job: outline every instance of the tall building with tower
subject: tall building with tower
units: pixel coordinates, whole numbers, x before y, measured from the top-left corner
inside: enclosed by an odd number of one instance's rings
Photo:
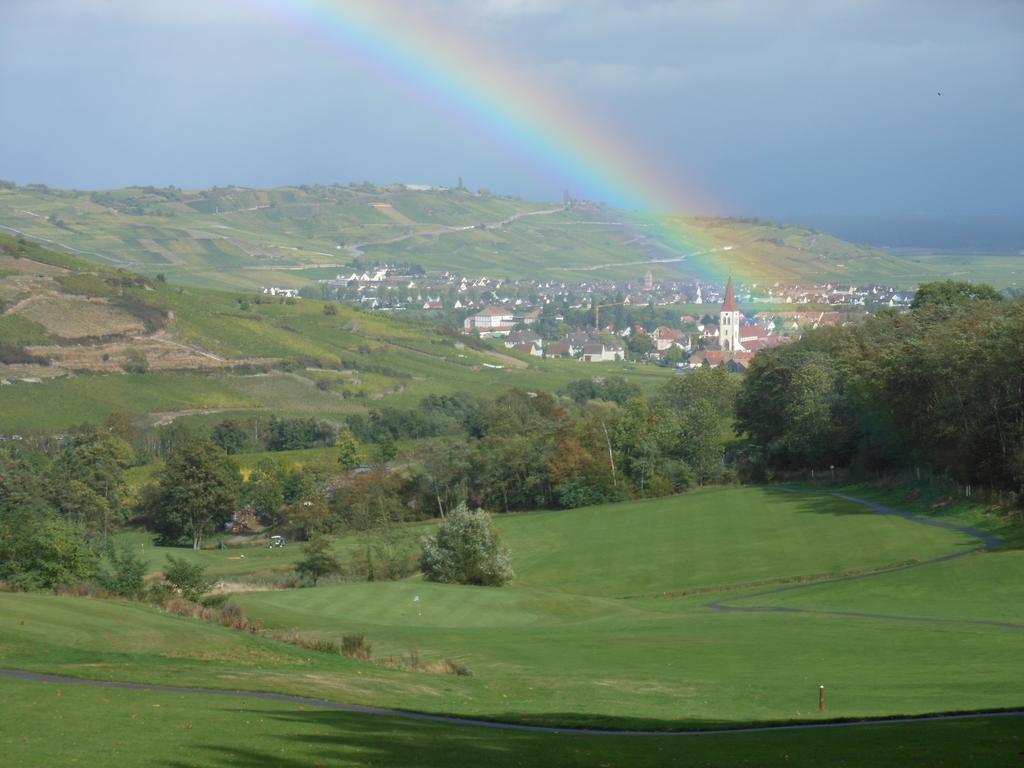
[[[719,329],[721,350],[731,352],[738,352],[745,351],[741,343],[740,331],[741,313],[735,298],[732,280],[730,275],[726,288],[725,297],[720,312],[720,318]]]
[[[652,271],[648,270],[645,274],[643,283],[645,291],[649,291],[653,290],[654,284]]]

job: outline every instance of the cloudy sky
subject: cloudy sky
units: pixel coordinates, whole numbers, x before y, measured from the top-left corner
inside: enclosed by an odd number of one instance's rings
[[[566,104],[625,150],[651,159],[688,189],[699,212],[772,216],[847,214],[1024,214],[1024,3],[1016,0],[777,0],[405,0],[406,7],[486,53],[478,62],[483,81],[506,68],[550,100]],[[319,182],[400,181],[449,185],[461,175],[469,186],[538,199],[557,199],[567,187],[582,197],[594,192],[568,169],[554,168],[491,124],[462,114],[446,98],[364,51],[321,39],[287,20],[289,8],[310,0],[0,0],[0,178],[87,189],[142,184],[196,187],[230,183],[257,186]],[[401,11],[402,1],[378,0]]]

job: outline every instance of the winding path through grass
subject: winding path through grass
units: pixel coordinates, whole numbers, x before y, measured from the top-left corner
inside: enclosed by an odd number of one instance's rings
[[[989,620],[953,619],[852,611],[807,609],[784,606],[736,606],[729,603],[819,587],[823,584],[830,584],[868,579],[896,572],[921,568],[982,552],[992,551],[1001,547],[1004,543],[1000,538],[979,529],[926,518],[851,495],[836,492],[828,495],[868,507],[878,515],[896,516],[913,523],[941,528],[966,534],[980,540],[980,546],[919,562],[876,570],[868,573],[844,576],[830,579],[775,588],[761,592],[717,600],[707,603],[706,607],[717,611],[735,613],[797,613],[908,622],[991,626],[1024,631],[1024,624]],[[780,487],[780,491],[791,493],[802,493],[795,489]]]

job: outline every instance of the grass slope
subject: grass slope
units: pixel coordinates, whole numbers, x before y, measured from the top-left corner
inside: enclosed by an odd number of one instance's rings
[[[429,324],[333,305],[337,314],[325,315],[322,301],[242,305],[240,294],[174,286],[155,280],[143,285],[131,285],[132,274],[101,268],[82,260],[0,235],[0,244],[22,255],[10,259],[12,275],[0,279],[0,342],[29,346],[30,353],[54,360],[49,367],[0,365],[0,395],[0,432],[59,431],[84,422],[100,423],[115,409],[152,422],[186,416],[220,418],[225,410],[241,417],[258,412],[340,419],[378,404],[410,408],[427,394],[466,391],[485,397],[509,387],[556,390],[575,378],[620,373],[649,391],[671,376],[671,370],[623,363],[584,364],[569,360],[543,360],[522,356],[513,360],[499,343],[470,348],[461,337]],[[113,314],[106,300],[119,301],[140,314],[160,314],[163,327],[156,332],[98,333],[94,324],[78,323],[70,312],[62,314],[61,337],[20,313],[20,308],[41,302],[69,301]],[[127,349],[148,355],[150,374],[122,375]],[[266,369],[289,362],[290,371]],[[46,268],[63,270],[55,275],[37,271]]]
[[[456,657],[475,672],[470,678],[398,671],[307,651],[126,603],[35,595],[0,595],[0,648],[8,666],[91,677],[290,692],[393,707],[538,723],[671,728],[816,718],[818,684],[828,685],[830,717],[855,717],[1018,706],[1024,671],[1014,663],[1022,630],[968,623],[914,622],[813,613],[723,613],[707,607],[710,601],[765,590],[750,583],[866,570],[960,551],[974,542],[961,533],[867,513],[853,503],[743,488],[699,492],[678,498],[584,510],[499,518],[519,575],[511,587],[490,589],[424,583],[417,579],[393,583],[351,583],[297,591],[242,594],[235,599],[268,627],[335,639],[351,632],[366,634],[377,656],[402,655],[413,649],[425,660]],[[875,584],[874,579],[816,585],[805,593],[840,589],[827,608],[857,601],[871,613],[954,616],[966,622],[990,616],[988,607],[952,602],[937,592],[946,584],[939,570],[933,590],[844,596],[842,589]],[[1023,624],[1020,578],[1007,578],[998,599],[1006,600],[1008,616]],[[963,558],[962,582],[991,577],[988,567],[969,567],[1005,556],[1000,552]],[[238,568],[237,551],[202,553],[214,570]],[[259,570],[293,555],[272,551],[246,565]],[[656,597],[647,593],[698,588],[718,591]],[[1020,558],[1009,558],[1003,577],[1019,574]],[[775,596],[751,604],[774,607]]]
[[[146,767],[235,766],[286,768],[325,766],[416,768],[481,765],[505,768],[524,766],[638,768],[645,766],[801,766],[824,765],[879,768],[984,766],[990,768],[1019,765],[1020,722],[1010,718],[941,723],[896,724],[823,731],[684,737],[623,737],[516,733],[343,713],[286,704],[211,696],[94,689],[0,679],[0,747],[9,768],[58,765]]]
[[[682,257],[699,250],[731,245],[711,257],[649,265],[657,278],[692,276],[722,278],[731,272],[744,280],[883,282],[911,286],[944,273],[933,266],[845,242],[811,229],[749,220],[640,216],[589,205],[567,209],[548,203],[531,203],[453,190],[410,191],[400,186],[363,187],[313,186],[260,189],[226,188],[185,192],[134,188],[95,193],[27,188],[0,191],[0,226],[62,247],[101,263],[123,266],[148,274],[164,273],[175,283],[206,287],[253,289],[269,283],[298,287],[335,274],[356,255],[364,254],[374,259],[414,261],[431,270],[454,270],[470,275],[577,280],[595,276],[637,280],[647,268],[635,262]],[[693,245],[683,246],[662,235],[664,231],[686,232]],[[578,270],[607,264],[593,273]]]

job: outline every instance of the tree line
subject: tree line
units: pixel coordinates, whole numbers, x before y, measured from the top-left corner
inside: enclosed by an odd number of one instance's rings
[[[778,471],[848,467],[863,473],[925,466],[962,484],[979,485],[1020,496],[1024,484],[1024,300],[1008,301],[988,286],[946,281],[921,286],[910,312],[883,311],[855,327],[815,329],[797,342],[756,355],[744,379],[737,402],[737,427],[749,438],[741,464],[745,477],[759,481]]]

